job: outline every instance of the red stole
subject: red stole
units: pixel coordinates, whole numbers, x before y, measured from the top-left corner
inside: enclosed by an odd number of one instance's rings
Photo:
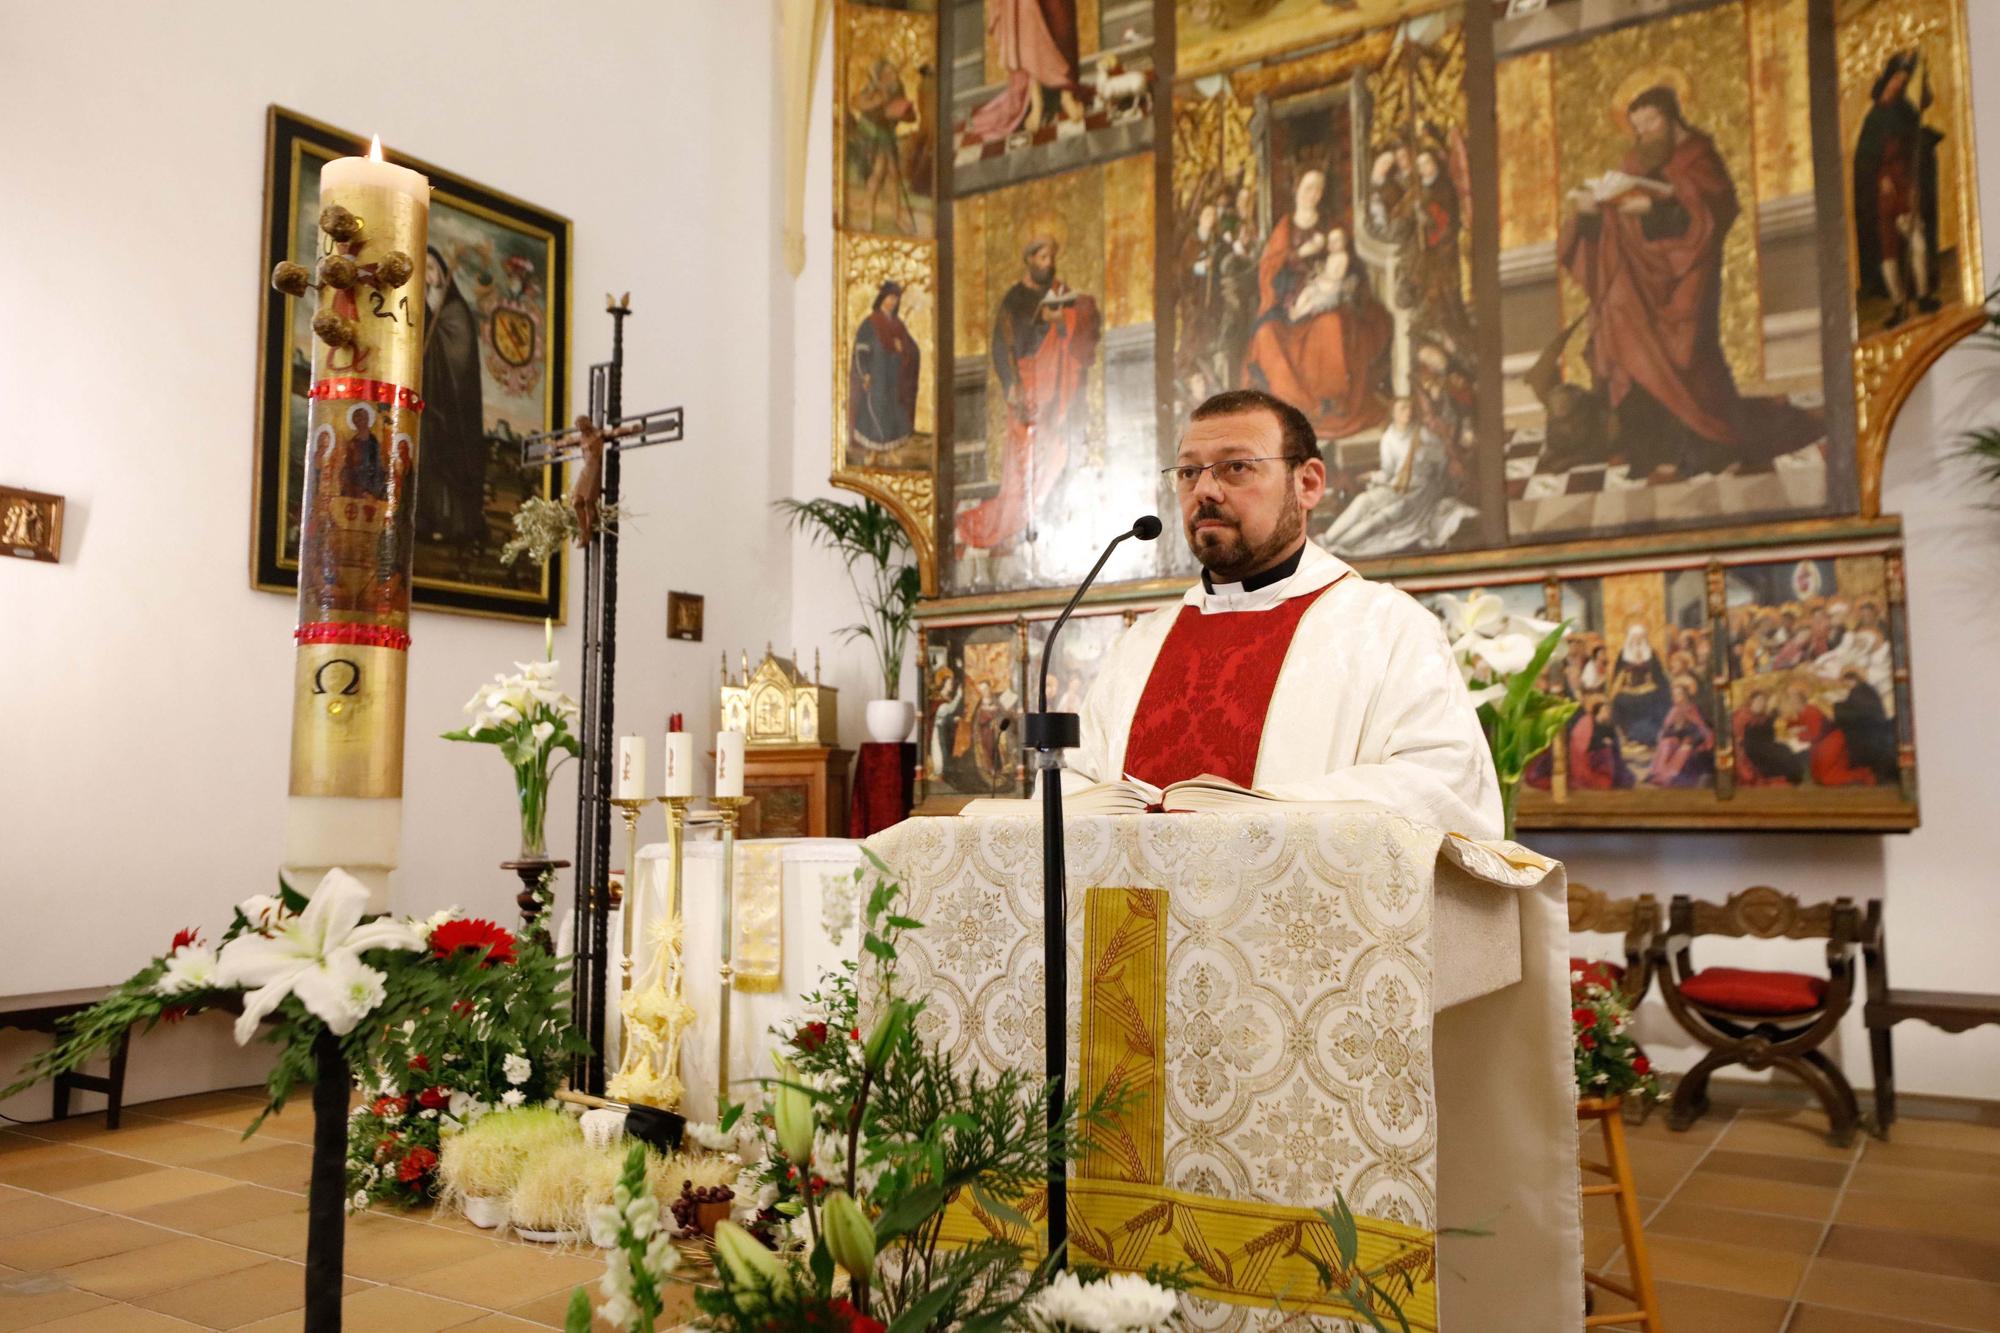
[[[1195,606],[1183,606],[1159,653],[1134,715],[1124,759],[1125,773],[1159,787],[1209,773],[1248,787],[1253,784],[1269,702],[1301,618],[1327,589],[1323,588],[1284,600],[1265,611],[1206,614]]]

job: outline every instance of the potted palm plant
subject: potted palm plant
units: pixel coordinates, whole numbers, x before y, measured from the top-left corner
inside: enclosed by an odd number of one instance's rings
[[[775,506],[787,514],[791,527],[840,555],[864,616],[861,622],[842,631],[847,639],[866,639],[873,653],[883,681],[882,696],[866,705],[868,734],[876,741],[894,742],[906,739],[915,721],[915,704],[902,699],[900,689],[903,660],[922,583],[907,534],[889,511],[870,499],[854,505],[823,498],[804,501],[788,498],[777,501]]]

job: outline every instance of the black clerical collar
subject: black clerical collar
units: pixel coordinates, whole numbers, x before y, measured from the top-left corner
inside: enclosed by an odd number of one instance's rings
[[[1290,557],[1270,568],[1245,578],[1235,587],[1243,593],[1251,593],[1276,584],[1289,578],[1297,572],[1301,563],[1305,547],[1303,543]],[[1204,590],[1212,596],[1216,591],[1216,586],[1208,571],[1204,569],[1202,576]]]

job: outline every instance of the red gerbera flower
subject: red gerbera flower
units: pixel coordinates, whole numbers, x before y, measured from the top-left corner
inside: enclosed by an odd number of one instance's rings
[[[846,1299],[837,1299],[831,1303],[830,1312],[843,1322],[841,1326],[849,1333],[886,1333],[886,1325],[880,1321],[859,1313]]]
[[[426,1055],[418,1054],[412,1057],[408,1063],[408,1068],[414,1071],[428,1072],[430,1068],[430,1063]]]
[[[397,1179],[405,1184],[414,1183],[436,1166],[437,1154],[427,1147],[420,1146],[412,1148],[402,1159],[397,1168]]]
[[[426,1109],[441,1109],[450,1105],[450,1090],[440,1086],[434,1086],[419,1093],[417,1099],[420,1106]]]
[[[795,1033],[792,1039],[792,1045],[801,1051],[809,1053],[819,1050],[827,1042],[829,1034],[828,1025],[822,1021],[813,1021],[802,1025]]]
[[[463,951],[488,950],[483,966],[512,964],[515,960],[513,935],[493,922],[482,919],[468,919],[444,922],[429,935],[433,956],[444,959]]]
[[[1572,1010],[1573,1023],[1580,1027],[1590,1028],[1595,1026],[1597,1016],[1594,1010],[1587,1007],[1578,1007]]]
[[[178,930],[173,937],[169,952],[175,952],[185,946],[198,945],[200,941],[198,928],[191,927]]]
[[[1593,1032],[1585,1031],[1577,1034],[1577,1044],[1586,1051],[1593,1050],[1597,1044]]]
[[[1650,1070],[1650,1062],[1647,1057],[1640,1055],[1635,1057],[1632,1063],[1633,1070],[1636,1075],[1645,1076]]]

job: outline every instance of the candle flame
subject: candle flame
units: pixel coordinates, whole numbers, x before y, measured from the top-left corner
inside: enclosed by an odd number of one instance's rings
[[[373,135],[370,150],[368,156],[371,161],[380,162],[384,160],[384,156],[379,133]]]

